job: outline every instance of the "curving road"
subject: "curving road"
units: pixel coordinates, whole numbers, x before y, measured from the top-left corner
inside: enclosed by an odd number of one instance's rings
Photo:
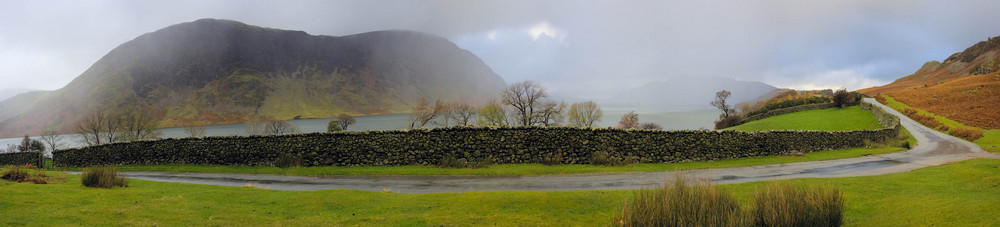
[[[653,185],[661,184],[677,173],[667,171],[611,174],[558,175],[542,176],[350,176],[310,177],[270,175],[196,173],[126,172],[129,178],[156,181],[232,186],[252,186],[276,190],[303,190],[348,189],[372,191],[390,191],[402,193],[421,193],[522,190],[530,191],[633,189],[649,188]],[[882,155],[836,160],[780,164],[733,168],[680,171],[685,177],[711,178],[714,184],[726,184],[778,179],[803,178],[822,178],[878,175],[903,172],[980,157],[1000,158],[1000,155],[987,153],[975,144],[947,135],[924,126],[894,110],[868,98],[863,101],[874,104],[901,118],[901,125],[911,132],[919,144],[909,151]]]

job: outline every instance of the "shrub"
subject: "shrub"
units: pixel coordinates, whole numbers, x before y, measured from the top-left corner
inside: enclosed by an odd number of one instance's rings
[[[842,222],[844,206],[844,200],[840,190],[829,186],[824,187],[806,188],[795,187],[787,184],[772,183],[757,191],[754,195],[755,205],[754,217],[755,223],[759,226],[840,226]]]
[[[621,212],[615,212],[612,225],[621,226],[747,226],[750,222],[749,216],[744,214],[737,200],[727,193],[723,192],[712,186],[708,180],[700,181],[692,186],[687,186],[687,180],[682,177],[678,176],[672,185],[668,184],[658,188],[638,191],[630,202],[623,204]]]
[[[953,136],[954,136],[970,141],[974,141],[984,136],[984,134],[981,130],[974,128],[954,128],[948,133]]]
[[[562,152],[558,151],[556,152],[545,154],[542,158],[541,163],[544,165],[549,165],[549,166],[562,164],[563,160]]]
[[[608,152],[602,151],[597,151],[593,153],[592,153],[590,161],[591,166],[592,165],[598,165],[609,166],[613,164],[613,161],[609,155]]]
[[[274,162],[274,166],[278,167],[278,168],[301,167],[302,165],[302,160],[301,158],[290,153],[282,153]]]
[[[663,128],[659,124],[653,123],[647,123],[649,122],[640,124],[639,128],[645,130],[662,130]]]
[[[908,150],[911,149],[911,145],[909,141],[904,141],[902,145],[902,147]]]
[[[116,168],[112,167],[95,167],[83,171],[81,178],[82,184],[87,187],[107,188],[118,187],[127,187],[127,179],[119,174]]]
[[[715,129],[723,129],[738,125],[742,123],[743,121],[743,117],[739,115],[732,115],[726,118],[722,119],[721,119],[715,122]]]
[[[455,157],[454,155],[449,154],[443,156],[439,164],[440,168],[464,168],[468,165],[465,159],[460,159]]]
[[[13,166],[10,170],[4,173],[1,178],[7,180],[18,182],[21,182],[28,178],[29,173],[20,167],[16,166]]]
[[[845,89],[841,89],[834,92],[832,98],[833,104],[839,108],[842,108],[854,104],[856,97],[857,96],[853,95]]]
[[[340,121],[338,120],[332,120],[328,123],[327,132],[336,132],[344,130],[342,129],[340,125]]]

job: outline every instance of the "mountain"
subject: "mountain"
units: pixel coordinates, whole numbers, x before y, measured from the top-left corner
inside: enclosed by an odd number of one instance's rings
[[[742,81],[726,78],[705,76],[707,77],[677,77],[664,81],[651,82],[636,88],[628,90],[617,95],[606,101],[610,105],[632,104],[642,111],[663,111],[709,109],[715,108],[709,104],[715,97],[715,93],[722,90],[729,90],[732,94],[728,101],[736,107],[740,103],[769,98],[764,96],[770,94],[775,95],[778,88],[761,82],[751,81]]]
[[[162,127],[234,123],[243,121],[249,114],[260,114],[280,119],[329,117],[341,114],[361,115],[405,112],[420,98],[476,103],[495,98],[505,86],[505,82],[476,56],[442,37],[411,31],[378,31],[345,36],[317,36],[302,32],[259,27],[228,20],[202,19],[196,21],[174,25],[138,37],[115,48],[66,86],[41,97],[17,97],[6,102],[31,103],[17,107],[24,110],[12,115],[0,116],[0,135],[36,134],[46,128],[54,128],[67,133],[87,113],[141,106],[153,109],[154,119],[160,119]]]
[[[953,54],[947,58],[943,62],[935,61],[930,61],[925,63],[914,73],[896,80],[890,84],[858,90],[861,92],[872,96],[881,93],[887,93],[909,89],[929,87],[964,77],[976,75],[986,75],[995,73],[1000,67],[1000,37],[994,37],[984,41],[979,42],[961,52]]]
[[[0,90],[0,102],[1,102],[7,99],[15,96],[21,94],[34,91],[39,91],[35,89],[19,88],[8,88],[10,89],[6,89]]]
[[[991,129],[1000,129],[1000,111],[997,111],[997,105],[1000,101],[1000,66],[1000,37],[995,37],[979,42],[961,52],[953,54],[941,62],[935,61],[927,62],[913,74],[898,79],[892,83],[886,85],[858,90],[860,92],[870,96],[887,95],[903,103],[934,113],[970,126]]]

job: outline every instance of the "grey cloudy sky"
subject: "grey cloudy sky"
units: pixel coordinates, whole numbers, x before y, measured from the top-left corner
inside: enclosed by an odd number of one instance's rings
[[[258,26],[304,31],[318,35],[345,35],[376,30],[395,29],[416,30],[443,36],[478,55],[509,83],[524,80],[536,80],[558,94],[590,98],[601,98],[649,82],[673,77],[716,76],[762,81],[776,86],[802,89],[843,87],[854,89],[883,84],[913,72],[925,61],[940,60],[975,43],[1000,34],[1000,1],[881,1],[859,0],[817,1],[727,1],[355,1],[0,1],[0,90],[11,88],[57,89],[64,86],[113,48],[140,35],[174,24],[205,18],[231,19]]]

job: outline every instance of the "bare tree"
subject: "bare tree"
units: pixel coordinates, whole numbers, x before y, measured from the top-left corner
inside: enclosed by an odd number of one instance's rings
[[[495,101],[491,101],[479,110],[479,122],[478,122],[480,126],[504,126],[509,125],[509,121],[506,112],[500,104]]]
[[[356,123],[356,121],[352,116],[345,114],[340,114],[338,117],[338,123],[341,128],[341,130],[347,130],[349,126],[355,123]]]
[[[270,135],[281,135],[285,134],[298,133],[299,129],[294,125],[285,121],[281,120],[268,120],[265,125],[265,134]]]
[[[158,128],[158,122],[151,118],[152,109],[143,107],[135,107],[127,110],[120,117],[119,115],[118,128],[109,131],[120,131],[119,136],[120,141],[145,140],[158,138],[162,134]]]
[[[437,100],[434,105],[435,106],[430,106],[426,99],[427,98],[419,98],[417,105],[414,106],[408,119],[410,124],[409,125],[409,129],[420,128],[426,127],[426,125],[432,121],[440,115],[444,109],[444,104],[441,100]]]
[[[630,111],[623,116],[619,123],[616,127],[622,129],[634,129],[639,127],[638,118],[638,114],[634,111]]]
[[[557,126],[563,123],[564,119],[564,115],[563,113],[567,106],[564,101],[560,102],[550,101],[543,101],[541,105],[540,111],[535,116],[536,119],[533,121],[541,125],[548,126]]]
[[[599,121],[603,114],[602,110],[598,107],[596,103],[592,101],[587,101],[585,102],[580,102],[571,104],[568,111],[568,117],[569,125],[580,127],[593,127],[595,122]]]
[[[203,126],[188,126],[184,127],[185,132],[191,137],[204,137],[206,132],[206,128]]]
[[[61,141],[61,137],[58,136],[58,131],[53,129],[48,129],[50,130],[45,130],[41,132],[40,136],[43,141],[47,144],[51,152],[56,150],[64,144]]]
[[[476,114],[477,110],[466,103],[457,104],[452,106],[451,112],[448,116],[455,122],[455,126],[468,126],[473,125],[471,121]]]
[[[106,125],[106,121],[108,121],[108,117],[106,113],[102,112],[94,112],[85,116],[77,125],[75,132],[81,135],[82,141],[88,145],[97,145],[112,142],[110,138],[106,138],[104,133]]]
[[[502,104],[511,106],[513,108],[516,122],[520,125],[524,126],[533,125],[540,122],[534,121],[541,119],[536,117],[537,111],[540,108],[541,100],[547,97],[545,90],[545,88],[532,81],[523,81],[525,82],[516,83],[506,88],[502,93]]]
[[[266,128],[268,119],[263,116],[254,114],[247,117],[247,121],[245,124],[245,130],[248,135],[263,135],[267,134]]]
[[[441,111],[438,117],[433,121],[431,123],[440,127],[449,127],[451,126],[454,113],[454,106],[458,104],[447,103],[443,103],[442,106]]]
[[[715,99],[710,104],[716,107],[722,111],[719,119],[725,119],[731,116],[736,114],[736,110],[727,103],[727,99],[731,96],[731,91],[723,90],[716,93]]]

